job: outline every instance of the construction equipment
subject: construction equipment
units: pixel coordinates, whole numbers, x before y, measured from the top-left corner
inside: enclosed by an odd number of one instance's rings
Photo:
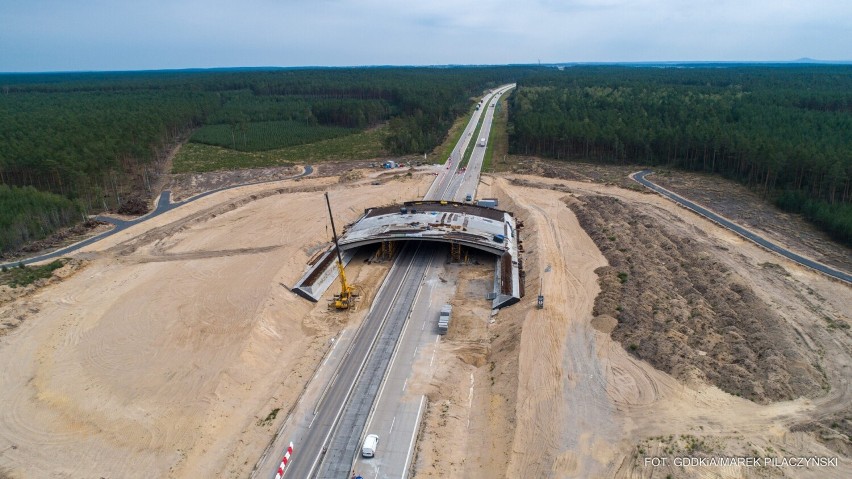
[[[447,333],[450,321],[452,309],[452,305],[446,304],[441,307],[440,314],[438,324],[439,334],[443,335]]]
[[[543,309],[544,305],[543,286],[543,280],[544,279],[540,280],[540,289],[539,294],[537,300],[537,309]]]
[[[334,300],[334,307],[340,310],[349,309],[353,300],[354,295],[352,286],[346,282],[344,267],[340,250],[329,199],[328,193],[326,191],[325,196],[332,228],[333,238],[338,260],[337,263],[341,287],[340,295],[335,295]]]

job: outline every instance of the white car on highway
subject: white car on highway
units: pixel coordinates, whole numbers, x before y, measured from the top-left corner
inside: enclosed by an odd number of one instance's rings
[[[370,434],[365,437],[362,449],[362,456],[366,458],[370,458],[374,456],[377,446],[379,440],[379,436],[375,434]]]

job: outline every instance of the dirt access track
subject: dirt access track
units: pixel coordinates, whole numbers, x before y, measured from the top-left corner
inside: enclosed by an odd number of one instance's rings
[[[435,376],[417,375],[426,368],[415,366],[412,389],[429,397],[413,471],[413,477],[732,477],[852,477],[847,438],[837,433],[849,421],[851,345],[849,330],[835,326],[849,323],[850,288],[781,259],[656,195],[588,182],[510,175],[483,178],[479,196],[496,196],[526,224],[524,234],[527,298],[491,318],[483,294],[489,283],[486,267],[454,268],[459,287],[453,302],[459,319],[439,344]],[[355,260],[347,268],[347,276],[363,288],[364,302],[354,311],[340,315],[297,297],[286,289],[303,273],[306,261],[330,239],[322,191],[329,190],[340,224],[353,221],[369,206],[410,199],[413,191],[424,191],[434,177],[426,168],[420,174],[385,177],[375,186],[374,170],[345,175],[344,183],[334,176],[259,185],[219,192],[124,231],[75,255],[88,262],[72,276],[0,306],[0,326],[14,321],[16,328],[0,332],[0,428],[0,472],[10,477],[245,477],[319,365],[332,337],[359,323],[388,266]],[[814,364],[800,366],[817,378],[785,391],[806,391],[803,397],[758,403],[723,391],[689,367],[664,373],[636,355],[658,352],[642,343],[632,353],[613,338],[619,320],[597,311],[601,268],[613,267],[602,239],[584,231],[570,204],[596,205],[591,196],[616,199],[630,208],[609,210],[613,229],[635,212],[670,238],[689,237],[728,272],[723,287],[743,283],[794,335],[783,343]],[[650,467],[643,463],[645,456],[839,456],[839,466],[822,468]],[[660,243],[618,242],[616,251],[627,254],[665,246]],[[542,311],[533,306],[540,279],[547,304]],[[675,319],[688,307],[663,312]]]

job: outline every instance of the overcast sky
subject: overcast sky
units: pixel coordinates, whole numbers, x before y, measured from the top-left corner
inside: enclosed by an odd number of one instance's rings
[[[391,0],[0,0],[0,71],[127,70],[251,66],[313,66],[471,64],[644,61],[784,61],[807,57],[823,60],[852,60],[852,0],[422,0],[414,2]]]

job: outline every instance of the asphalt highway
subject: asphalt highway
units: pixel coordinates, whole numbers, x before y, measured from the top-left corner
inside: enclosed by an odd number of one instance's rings
[[[431,200],[452,199],[448,192],[453,190],[453,184],[457,185],[461,178],[458,170],[464,154],[467,149],[470,142],[479,140],[473,138],[473,134],[481,116],[485,112],[493,94],[489,94],[484,97],[482,105],[479,109],[474,111],[458,142],[452,151],[450,157],[447,161],[445,167],[439,172],[437,177],[424,197],[425,200]]]
[[[284,445],[286,437],[292,438],[295,451],[283,476],[289,478],[309,478],[314,477],[347,479],[359,451],[366,421],[380,405],[374,405],[380,383],[383,390],[387,387],[391,377],[404,379],[410,372],[410,363],[402,376],[398,370],[387,370],[393,356],[410,353],[399,345],[399,338],[409,329],[410,315],[428,265],[434,261],[432,251],[420,252],[420,259],[408,246],[398,257],[375,299],[370,311],[349,345],[345,356],[319,399],[307,429],[303,425],[306,418],[296,419],[292,427],[285,426],[276,443]],[[454,199],[463,177],[456,173],[462,156],[470,141],[477,141],[471,137],[481,116],[497,93],[489,93],[484,99],[482,107],[474,113],[447,162],[446,168],[442,168],[426,195],[425,199]],[[405,471],[410,458],[420,417],[419,412],[409,418],[408,424],[400,424],[408,445],[391,467],[394,471]],[[274,454],[258,462],[257,471],[271,471],[267,477],[274,477],[278,465]],[[420,277],[415,284],[406,277],[397,277],[402,270],[413,271],[411,278]],[[379,451],[388,446],[387,438],[380,437]],[[424,399],[418,397],[421,412]],[[435,331],[428,331],[428,336],[435,337]],[[424,318],[418,318],[418,327],[426,327],[419,324]],[[391,340],[390,347],[381,346]],[[370,372],[363,370],[366,363]]]
[[[364,365],[385,323],[400,318],[390,318],[390,313],[400,294],[400,290],[410,276],[419,280],[418,271],[414,266],[417,255],[418,245],[412,243],[401,252],[386,279],[363,323],[352,340],[331,382],[320,399],[308,428],[301,437],[292,438],[296,449],[284,476],[290,478],[311,478],[318,470],[321,460],[328,453],[336,453],[326,447],[337,423],[344,411],[344,407],[353,389]],[[348,472],[352,457],[350,453],[346,459],[346,468]],[[272,461],[275,465],[277,470],[277,461]]]
[[[413,459],[413,451],[416,445],[416,432],[427,403],[426,398],[412,390],[411,386],[414,364],[419,363],[418,374],[431,376],[437,366],[436,352],[440,339],[437,327],[437,320],[441,306],[449,301],[453,293],[452,286],[442,282],[439,277],[444,270],[446,250],[442,249],[427,271],[423,285],[414,305],[407,325],[399,341],[398,349],[393,357],[383,386],[377,398],[374,412],[366,426],[364,434],[376,434],[381,438],[376,456],[372,458],[357,457],[353,470],[365,479],[384,478],[402,478],[406,476]],[[425,382],[422,375],[419,382]]]
[[[435,352],[440,340],[437,324],[440,307],[449,301],[455,292],[454,288],[441,282],[439,277],[444,268],[446,249],[440,248],[435,254],[414,304],[408,322],[397,347],[364,434],[377,434],[381,438],[375,458],[365,458],[356,455],[354,471],[366,479],[381,478],[406,478],[411,468],[419,425],[427,404],[426,398],[411,391],[409,386],[414,377],[413,365],[418,362],[418,378],[422,381],[424,375],[431,376],[437,363]],[[481,165],[487,148],[478,146],[478,139],[465,172],[450,173],[452,181],[447,184],[440,199],[460,201],[469,193],[474,195],[479,181]],[[512,86],[498,88],[484,104],[485,114],[478,138],[488,138],[495,108],[489,106],[498,102],[500,96]]]
[[[479,139],[474,139],[477,141],[476,146],[473,150],[466,169],[458,174],[458,178],[451,198],[455,201],[464,201],[469,193],[475,200],[477,196],[476,192],[479,182],[481,170],[487,148],[479,145]],[[482,126],[479,133],[479,138],[489,138],[496,107],[502,94],[515,86],[513,85],[502,88],[496,91],[494,96],[485,104],[486,111]]]
[[[800,264],[832,277],[852,284],[852,275],[832,268],[804,257],[777,245],[730,221],[709,210],[690,201],[646,179],[646,176],[654,172],[650,170],[644,170],[630,176],[636,181],[644,186],[701,215],[715,222],[749,240],[765,248]]]

